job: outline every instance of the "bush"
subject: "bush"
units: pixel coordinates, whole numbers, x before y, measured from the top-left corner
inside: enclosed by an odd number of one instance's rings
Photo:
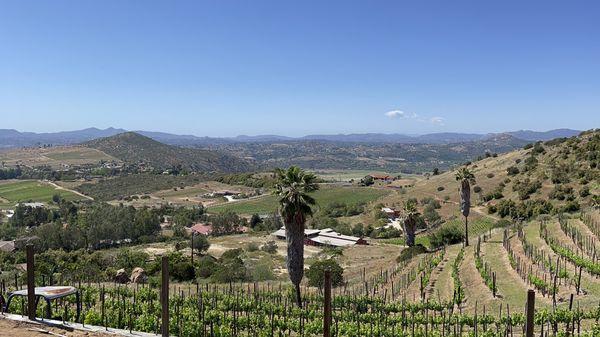
[[[216,259],[211,256],[204,256],[199,259],[198,264],[196,269],[196,273],[197,277],[204,278],[208,278],[212,276],[218,265],[217,264]]]
[[[485,176],[487,176],[487,178],[493,178],[495,175],[493,173],[489,173]]]
[[[276,278],[273,272],[273,264],[270,257],[263,257],[257,262],[248,269],[251,270],[251,277],[252,281],[256,282],[272,280],[276,279]]]
[[[439,186],[438,188],[437,186],[437,191],[439,191],[440,192],[445,190],[445,187],[443,186]]]
[[[306,273],[309,282],[309,286],[317,287],[322,288],[323,286],[325,270],[331,270],[331,281],[332,287],[336,287],[343,284],[343,269],[335,260],[331,259],[324,260],[318,261],[312,264]]]
[[[173,264],[171,272],[170,272],[173,279],[180,281],[189,281],[195,279],[195,269],[191,262],[187,261],[178,262]]]
[[[474,194],[475,193],[480,193],[482,190],[483,189],[479,186],[477,185],[473,187]]]
[[[497,207],[495,205],[491,204],[489,206],[488,204],[487,210],[488,214],[493,214],[497,212]]]
[[[254,252],[259,250],[259,248],[258,244],[251,242],[246,245],[246,249],[244,249],[248,252]]]
[[[513,176],[520,173],[519,169],[515,166],[511,166],[507,168],[507,173],[509,176]]]
[[[428,235],[430,242],[432,248],[437,248],[443,246],[462,242],[464,239],[464,234],[458,225],[444,225],[438,230]]]
[[[209,248],[210,244],[206,236],[204,235],[195,235],[193,239],[193,247],[192,247],[196,252],[200,254],[204,254]],[[192,243],[190,241],[190,247]]]
[[[428,251],[426,247],[421,244],[416,244],[416,245],[402,250],[400,254],[396,259],[398,263],[409,260],[410,259],[416,256],[427,252]]]
[[[277,251],[278,246],[277,245],[275,241],[269,241],[260,248],[261,250],[270,254],[275,254]]]

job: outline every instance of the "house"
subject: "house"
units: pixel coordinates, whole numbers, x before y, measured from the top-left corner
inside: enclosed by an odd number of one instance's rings
[[[397,218],[400,214],[400,212],[392,208],[386,207],[384,207],[380,210],[383,212],[389,217],[387,218]]]
[[[210,224],[201,223],[197,223],[188,229],[189,232],[194,234],[203,235],[207,236],[213,234],[213,226]],[[233,233],[219,233],[222,234],[232,234],[247,233],[249,230],[249,228],[245,226],[239,226],[235,232]]]
[[[190,228],[190,231],[195,234],[199,234],[207,236],[211,234],[213,230],[212,225],[203,223],[197,223]]]
[[[385,182],[393,180],[393,178],[392,177],[388,175],[376,174],[370,174],[370,175],[373,179],[374,180],[385,181]]]
[[[19,203],[14,206],[16,207],[20,205],[27,207],[36,208],[40,207],[44,207],[45,205],[44,203],[40,202],[29,202],[25,203]]]
[[[280,239],[286,239],[285,229],[286,228],[282,227],[280,229],[275,232],[270,235],[272,235]],[[305,229],[304,232],[305,239],[306,238],[314,236],[320,232],[320,230],[314,229]]]
[[[340,234],[334,231],[330,228],[320,230],[318,229],[305,229],[304,236],[305,236],[304,241],[305,245],[318,246],[345,247],[355,245],[368,245],[367,241],[362,238]],[[271,234],[280,239],[286,239],[285,230],[283,227]]]

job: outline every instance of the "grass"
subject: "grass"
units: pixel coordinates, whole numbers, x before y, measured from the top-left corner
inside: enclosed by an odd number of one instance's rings
[[[58,194],[62,197],[68,200],[76,200],[81,199],[81,197],[71,192],[57,189],[49,184],[37,181],[12,181],[0,184],[0,197],[4,204],[12,204],[23,201],[50,202],[54,194]]]
[[[59,161],[81,160],[90,161],[95,161],[108,160],[112,158],[102,152],[94,149],[82,148],[75,148],[59,152],[60,151],[46,153],[45,156],[54,160]]]
[[[397,238],[383,239],[379,240],[380,242],[388,244],[391,244],[403,246],[407,243],[404,237],[399,237]],[[430,241],[428,235],[424,234],[426,235],[417,235],[415,238],[415,244],[418,245],[420,244],[428,248],[430,248]]]
[[[352,179],[359,180],[370,174],[386,174],[394,177],[399,175],[406,176],[406,174],[396,173],[389,173],[381,171],[371,170],[315,170],[314,173],[318,176],[322,178],[327,180],[342,181],[348,181]]]
[[[354,204],[362,202],[371,202],[391,192],[373,188],[359,187],[338,187],[323,187],[319,190],[313,193],[313,197],[317,200],[317,206],[323,206],[333,202],[337,202],[349,204]],[[240,214],[252,214],[256,213],[260,214],[273,213],[277,208],[277,198],[273,195],[269,195],[263,197],[242,201],[233,202],[209,207],[209,211],[213,213],[224,212],[222,211],[230,210]]]

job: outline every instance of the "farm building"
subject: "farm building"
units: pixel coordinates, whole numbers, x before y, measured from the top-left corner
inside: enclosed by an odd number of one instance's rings
[[[190,228],[190,231],[195,234],[199,234],[208,236],[212,233],[213,229],[212,230],[212,225],[203,223],[197,223]]]
[[[397,218],[400,214],[400,212],[392,208],[386,207],[384,207],[380,210],[383,212],[389,217],[387,218]]]
[[[368,244],[367,241],[362,238],[344,235],[336,232],[329,228],[320,230],[318,229],[305,229],[305,237],[304,241],[306,245],[319,246],[344,247],[355,245],[364,245]],[[285,228],[281,228],[272,234],[274,236],[280,239],[285,239]]]
[[[393,179],[392,177],[388,175],[376,174],[370,174],[370,175],[374,180],[385,181],[392,181]]]
[[[211,224],[201,223],[197,223],[188,229],[189,233],[191,233],[208,236],[212,234],[213,232],[213,227]],[[237,232],[233,233],[219,233],[222,234],[231,234],[244,233],[248,232],[248,228],[245,226],[241,226],[237,228]]]

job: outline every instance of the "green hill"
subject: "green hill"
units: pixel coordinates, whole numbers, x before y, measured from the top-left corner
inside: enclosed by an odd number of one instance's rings
[[[180,166],[183,169],[196,172],[243,172],[251,169],[251,165],[242,159],[216,151],[185,148],[163,144],[152,139],[133,132],[126,132],[114,136],[97,139],[83,144],[85,146],[99,150],[121,160],[126,163],[133,164],[142,164],[150,166],[157,169],[168,169]]]

